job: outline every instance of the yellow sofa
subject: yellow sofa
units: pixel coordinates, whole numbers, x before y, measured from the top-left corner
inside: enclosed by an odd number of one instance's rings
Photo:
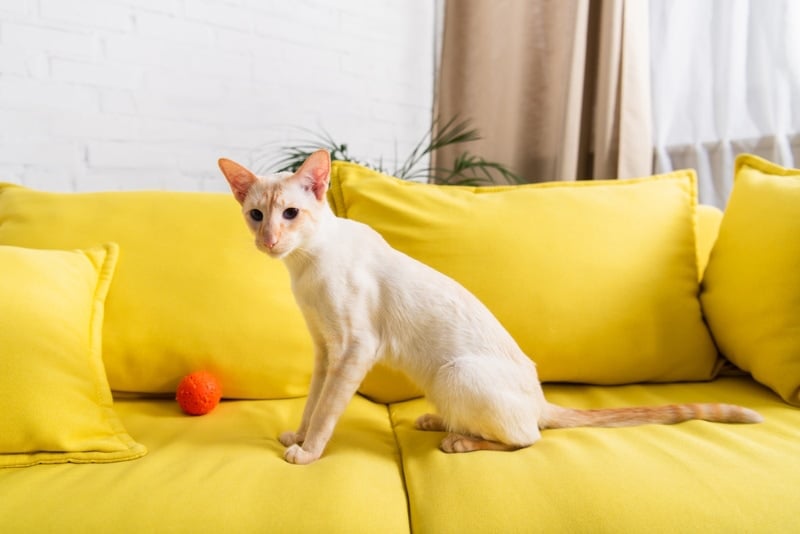
[[[530,448],[511,453],[483,452],[449,455],[438,450],[441,434],[414,430],[414,418],[432,408],[400,373],[377,366],[346,410],[322,459],[306,467],[285,463],[277,436],[299,423],[311,370],[311,348],[282,264],[257,253],[230,195],[169,192],[47,193],[9,184],[0,185],[0,519],[3,532],[670,532],[788,532],[800,529],[800,239],[800,173],[747,155],[737,161],[734,192],[726,212],[696,205],[694,175],[690,170],[634,180],[476,189],[409,184],[351,164],[335,164],[329,199],[337,214],[370,223],[395,246],[454,276],[484,300],[537,363],[551,402],[582,408],[689,402],[734,402],[760,411],[766,422],[754,425],[725,425],[696,421],[670,426],[552,430]],[[217,375],[225,398],[209,415],[184,416],[173,397],[181,377],[202,368]]]

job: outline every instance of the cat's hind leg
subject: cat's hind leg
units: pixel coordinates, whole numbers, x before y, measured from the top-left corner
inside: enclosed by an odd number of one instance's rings
[[[457,433],[449,433],[443,440],[440,445],[441,450],[447,453],[458,453],[471,452],[481,450],[506,451],[513,451],[522,448],[521,446],[511,445]]]
[[[415,421],[415,429],[427,431],[446,431],[446,427],[442,418],[438,415],[429,413],[421,416]]]
[[[448,453],[469,452],[480,450],[511,451],[521,448],[523,446],[511,445],[458,433],[452,432],[445,437],[440,446],[441,450]],[[416,420],[415,427],[420,430],[429,431],[448,431],[442,418],[438,415],[429,413],[421,416]]]

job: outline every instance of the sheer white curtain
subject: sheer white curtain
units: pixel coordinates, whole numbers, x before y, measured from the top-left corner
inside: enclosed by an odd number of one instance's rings
[[[755,153],[782,165],[795,166],[800,165],[800,0],[650,0],[651,73],[653,117],[654,166],[657,173],[687,167],[698,170],[700,202],[724,207],[732,186],[733,159],[740,152]]]

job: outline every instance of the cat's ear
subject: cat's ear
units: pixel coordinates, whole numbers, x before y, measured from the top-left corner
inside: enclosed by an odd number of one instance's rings
[[[237,201],[242,204],[251,186],[257,181],[257,177],[250,171],[241,165],[229,159],[222,158],[218,160],[219,167],[226,178]]]
[[[295,174],[296,179],[301,180],[304,188],[308,191],[313,192],[317,200],[321,202],[325,197],[330,178],[331,164],[331,160],[330,155],[327,150],[321,149],[311,154],[300,167]]]

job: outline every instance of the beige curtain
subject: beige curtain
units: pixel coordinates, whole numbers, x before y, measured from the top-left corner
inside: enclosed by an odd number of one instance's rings
[[[652,161],[648,25],[647,0],[449,0],[445,8],[441,63],[437,84],[436,115],[444,120],[456,116],[471,119],[484,138],[466,147],[472,153],[504,164],[531,182],[541,181],[642,176],[651,173]],[[436,156],[436,164],[447,165],[465,147],[443,147]]]

